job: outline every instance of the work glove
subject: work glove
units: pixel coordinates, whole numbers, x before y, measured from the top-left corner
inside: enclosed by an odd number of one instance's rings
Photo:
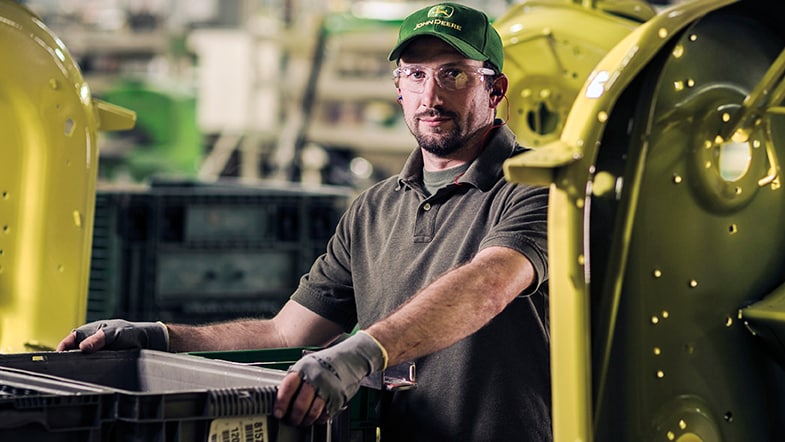
[[[347,406],[348,402],[359,390],[361,380],[370,374],[385,369],[387,365],[387,352],[375,338],[361,330],[347,339],[335,345],[319,351],[305,355],[288,370],[298,372],[303,380],[315,388],[316,394],[326,402],[325,409],[328,416],[332,416]]]
[[[131,322],[120,319],[111,319],[87,323],[74,330],[77,345],[90,336],[102,329],[105,339],[103,349],[110,350],[117,350],[138,348],[168,351],[169,343],[168,328],[161,322]]]

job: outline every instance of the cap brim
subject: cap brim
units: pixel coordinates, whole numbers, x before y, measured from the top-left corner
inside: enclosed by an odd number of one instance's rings
[[[428,35],[438,38],[447,43],[459,52],[468,58],[473,60],[484,61],[488,60],[488,57],[456,37],[435,32],[423,31],[404,40],[398,43],[395,48],[391,51],[388,57],[388,61],[395,61],[399,59],[406,48],[416,38]]]

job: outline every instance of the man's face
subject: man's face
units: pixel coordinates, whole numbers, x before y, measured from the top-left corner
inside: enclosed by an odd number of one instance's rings
[[[485,82],[490,80],[479,75],[473,76],[469,87],[458,90],[449,90],[440,86],[434,77],[440,68],[454,66],[474,71],[483,67],[482,62],[468,59],[440,39],[433,37],[421,37],[408,45],[400,59],[399,68],[404,69],[414,66],[421,67],[425,73],[420,92],[412,92],[399,81],[398,92],[402,98],[401,102],[405,121],[421,148],[439,157],[448,157],[462,148],[482,131],[493,120],[495,103],[489,97],[490,93]]]

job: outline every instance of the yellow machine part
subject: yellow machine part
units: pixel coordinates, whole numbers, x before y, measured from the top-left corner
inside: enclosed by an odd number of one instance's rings
[[[570,109],[580,89],[596,64],[624,37],[656,13],[649,4],[642,0],[576,2],[569,0],[527,0],[513,6],[493,23],[500,34],[504,46],[505,62],[504,70],[510,85],[506,96],[510,107],[500,106],[500,117],[508,119],[508,125],[516,134],[520,143],[529,147],[536,147],[558,140]]]
[[[782,228],[785,204],[779,166],[785,156],[785,36],[780,21],[785,14],[785,4],[778,0],[695,0],[676,4],[643,23],[620,41],[596,64],[572,105],[559,139],[507,161],[504,174],[509,181],[550,186],[549,224],[550,308],[554,438],[556,442],[629,441],[785,441],[785,375],[782,340],[785,335],[785,232]]]
[[[133,112],[93,99],[77,65],[62,42],[28,9],[12,1],[2,0],[0,4],[0,54],[4,55],[0,68],[0,129],[3,139],[0,167],[0,352],[18,352],[53,348],[62,337],[85,320],[92,235],[98,151],[96,132],[100,130],[119,130],[132,128],[136,119]]]

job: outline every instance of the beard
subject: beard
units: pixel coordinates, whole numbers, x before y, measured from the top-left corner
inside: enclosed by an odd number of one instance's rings
[[[439,157],[446,157],[460,150],[464,145],[465,140],[461,136],[461,128],[454,114],[436,109],[432,109],[420,113],[415,116],[415,121],[412,125],[411,131],[415,138],[421,148],[430,153]],[[417,118],[426,116],[430,117],[439,116],[447,116],[453,118],[454,126],[452,129],[445,131],[441,129],[436,129],[430,133],[425,133],[418,129],[416,124]]]

